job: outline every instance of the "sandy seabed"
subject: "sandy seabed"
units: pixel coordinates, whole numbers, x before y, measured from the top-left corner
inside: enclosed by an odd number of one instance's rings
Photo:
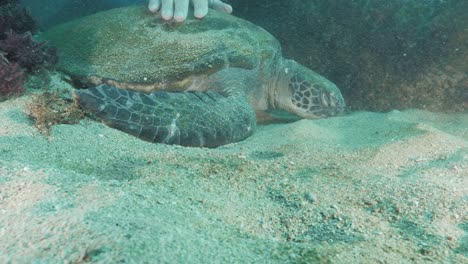
[[[38,133],[23,111],[31,96],[24,96],[0,103],[0,263],[332,263],[468,263],[468,113],[443,114],[418,110],[384,113],[357,112],[341,117],[319,120],[304,120],[288,124],[260,126],[253,136],[242,142],[213,149],[191,148],[148,143],[90,120],[84,120],[80,124],[55,126],[49,139]]]

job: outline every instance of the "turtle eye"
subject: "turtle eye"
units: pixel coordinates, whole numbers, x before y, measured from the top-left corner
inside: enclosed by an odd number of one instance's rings
[[[325,92],[323,92],[321,98],[322,96],[322,104],[323,106],[327,106],[329,105],[328,103],[330,98],[329,97],[329,93]]]

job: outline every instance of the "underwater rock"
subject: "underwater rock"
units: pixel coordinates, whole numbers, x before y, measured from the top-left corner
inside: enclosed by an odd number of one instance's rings
[[[468,23],[468,2],[461,0],[437,1],[376,1],[362,0],[354,1],[340,0],[322,1],[318,0],[304,1],[297,0],[276,2],[261,0],[255,2],[244,0],[232,0],[236,14],[261,26],[274,34],[282,43],[285,54],[314,69],[332,80],[341,88],[350,108],[378,111],[388,111],[393,109],[422,108],[435,111],[454,111],[463,110],[466,101],[468,62],[467,58],[468,42],[465,27]]]

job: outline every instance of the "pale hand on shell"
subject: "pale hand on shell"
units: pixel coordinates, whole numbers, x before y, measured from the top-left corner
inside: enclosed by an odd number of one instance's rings
[[[183,22],[187,18],[190,2],[194,8],[194,13],[195,17],[199,18],[203,18],[208,13],[208,9],[210,8],[227,13],[232,13],[232,7],[225,3],[220,0],[149,0],[148,7],[150,11],[155,13],[160,11],[162,16],[164,20],[169,20],[173,19],[178,22]]]

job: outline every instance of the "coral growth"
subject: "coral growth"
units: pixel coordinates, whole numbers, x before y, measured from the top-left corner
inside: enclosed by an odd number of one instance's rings
[[[4,40],[0,40],[0,50],[6,53],[5,57],[10,61],[17,62],[22,67],[31,72],[39,68],[43,67],[47,68],[53,66],[57,61],[57,53],[55,48],[47,46],[45,42],[36,42],[29,31],[21,34],[17,33],[12,30],[6,33],[6,37]]]
[[[27,115],[35,120],[35,126],[39,131],[41,133],[47,136],[50,136],[51,128],[57,124],[76,124],[84,117],[84,113],[77,105],[72,102],[62,98],[55,92],[45,92],[45,93],[34,95],[32,101],[27,104]]]
[[[0,101],[13,95],[18,95],[24,92],[23,84],[25,81],[25,76],[24,72],[17,63],[9,63],[7,59],[0,53]]]

